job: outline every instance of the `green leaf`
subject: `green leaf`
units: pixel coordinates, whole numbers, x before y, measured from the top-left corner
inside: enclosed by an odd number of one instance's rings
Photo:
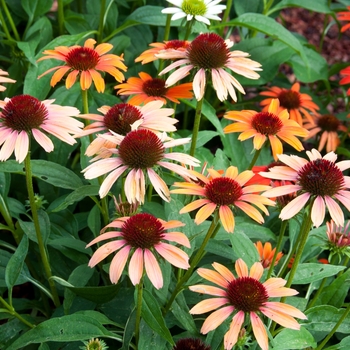
[[[179,321],[181,326],[188,331],[193,334],[197,334],[197,328],[192,316],[189,312],[189,309],[183,293],[180,293],[177,297],[175,301],[173,302],[171,310],[176,319]]]
[[[43,160],[31,160],[32,172],[33,176],[57,187],[68,189],[75,189],[83,185],[81,180],[75,173],[68,169],[56,163]],[[25,175],[25,170],[23,164],[20,164],[14,160],[8,160],[8,161],[0,163],[0,171]]]
[[[140,336],[138,345],[138,349],[146,350],[165,349],[166,349],[166,345],[168,345],[167,341],[163,338],[156,332],[150,328],[148,324],[143,320],[141,320],[140,325]]]
[[[321,279],[335,275],[339,272],[345,269],[345,266],[328,265],[316,263],[306,263],[298,265],[292,284],[294,285],[297,284],[308,284],[312,282],[317,281]],[[287,278],[289,274],[285,277]]]
[[[134,308],[130,314],[130,315],[125,325],[125,328],[123,336],[123,346],[118,350],[129,350],[130,348],[130,343],[133,337],[135,328],[136,316],[136,309]]]
[[[167,17],[166,15],[161,13],[161,11],[165,7],[157,6],[145,5],[147,6],[142,6],[138,8],[127,17],[126,21],[135,21],[139,23],[156,26],[165,26]]]
[[[148,290],[145,289],[143,292],[143,296],[141,314],[142,317],[149,327],[166,340],[170,343],[174,345],[174,341],[173,340],[170,332],[165,323],[164,319],[160,310],[161,309],[157,301]]]
[[[273,341],[273,350],[287,350],[298,349],[315,348],[317,345],[311,333],[305,328],[301,326],[300,330],[287,329],[283,329],[280,333],[277,334]]]
[[[8,288],[12,288],[16,283],[24,264],[24,261],[27,255],[28,251],[29,242],[28,238],[25,234],[21,240],[21,241],[16,250],[8,262],[5,273],[5,281]]]
[[[80,313],[71,315],[60,317],[50,319],[39,324],[34,328],[25,333],[9,346],[6,350],[15,350],[23,348],[28,345],[34,343],[39,343],[51,341],[56,342],[68,342],[73,341],[86,340],[97,337],[105,337],[121,341],[120,337],[109,331],[99,322],[93,318]]]
[[[28,14],[30,21],[44,14],[49,11],[52,6],[53,0],[21,0],[21,4],[26,13]]]
[[[34,39],[27,42],[18,41],[17,44],[18,48],[22,51],[28,60],[31,64],[36,65],[37,63],[35,57],[35,50],[39,43],[40,37],[38,37]]]
[[[344,338],[340,341],[341,342],[337,344],[326,348],[326,350],[348,350],[350,347],[350,336],[348,336]]]
[[[282,0],[274,7],[269,10],[268,14],[270,15],[275,12],[290,7],[297,7],[304,8],[310,10],[314,12],[325,13],[332,13],[332,10],[329,8],[327,0],[316,0],[318,1],[310,0]]]
[[[198,136],[196,144],[196,148],[198,148],[203,146],[212,139],[216,136],[220,135],[217,132],[209,130],[203,130],[198,132]],[[190,150],[190,143],[184,145],[184,151],[187,152]]]
[[[45,243],[46,245],[51,230],[51,226],[49,218],[46,212],[42,210],[38,210],[38,214],[40,230],[44,245]],[[34,222],[24,221],[20,219],[18,219],[19,224],[22,229],[28,237],[31,240],[37,243],[38,243],[36,231],[35,227]]]
[[[97,304],[103,304],[108,302],[115,298],[120,288],[120,284],[115,284],[111,285],[98,287],[66,287],[77,295],[84,298]]]

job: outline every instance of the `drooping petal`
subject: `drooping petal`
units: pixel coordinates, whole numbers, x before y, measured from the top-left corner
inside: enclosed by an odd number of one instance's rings
[[[130,260],[129,265],[129,277],[134,286],[135,285],[139,284],[141,278],[143,273],[144,264],[143,263],[143,251],[141,248],[137,248],[133,254]]]
[[[250,312],[250,318],[254,335],[260,347],[264,350],[268,350],[268,338],[266,330],[264,325],[260,318],[259,318],[255,312]]]
[[[202,314],[216,309],[230,302],[227,298],[209,298],[211,299],[206,299],[202,301],[197,304],[190,310],[190,314]]]
[[[225,334],[224,339],[224,345],[225,349],[232,349],[233,347],[237,342],[239,333],[243,324],[245,316],[243,311],[239,311],[233,318],[230,325],[229,331]]]
[[[110,279],[112,283],[116,283],[118,282],[126,264],[129,254],[131,247],[128,245],[126,245],[115,255],[111,262],[109,274],[110,274]]]
[[[163,279],[162,272],[160,268],[157,260],[153,254],[149,249],[145,249],[144,252],[144,258],[145,268],[147,275],[152,283],[156,289],[158,289],[162,288],[163,284]]]
[[[234,306],[226,306],[210,314],[205,321],[202,326],[201,331],[202,334],[206,334],[210,331],[215,329],[227,319],[234,310]]]

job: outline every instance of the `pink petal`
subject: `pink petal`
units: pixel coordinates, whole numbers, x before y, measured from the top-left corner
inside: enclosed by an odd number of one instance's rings
[[[109,231],[109,232],[102,234],[97,237],[88,244],[86,245],[86,249],[87,248],[94,244],[103,240],[109,239],[112,238],[120,237],[121,236],[121,232],[117,231]]]
[[[304,208],[310,197],[310,193],[306,192],[298,196],[285,206],[282,210],[279,216],[281,220],[285,220],[289,219],[295,215],[302,209]]]
[[[258,317],[256,313],[252,312],[250,312],[250,318],[253,330],[253,332],[258,343],[260,347],[264,350],[268,350],[268,338],[266,330],[264,325],[260,318]]]
[[[190,248],[190,243],[186,235],[180,232],[169,232],[171,233],[167,233],[163,236],[165,240],[172,241],[182,245],[188,248]]]
[[[139,284],[141,278],[143,273],[143,268],[144,264],[143,263],[143,251],[141,248],[137,248],[133,254],[130,260],[129,265],[129,277],[134,286],[135,285]]]
[[[11,134],[5,141],[0,151],[0,161],[4,161],[8,159],[14,151],[17,137],[18,133],[15,131],[11,133]]]
[[[132,248],[128,245],[124,247],[114,256],[114,257],[111,262],[109,273],[110,275],[110,279],[112,283],[117,283],[123,271],[128,258],[129,253],[131,249]]]
[[[261,263],[259,262],[255,262],[252,266],[250,270],[249,277],[253,278],[259,281],[262,276],[264,271],[264,269]]]
[[[202,314],[216,309],[230,302],[227,298],[210,298],[212,299],[207,299],[202,301],[197,304],[190,310],[190,314]]]
[[[260,307],[260,311],[266,316],[284,327],[292,329],[299,330],[300,328],[300,324],[292,317],[276,309],[272,310],[268,309],[270,308]]]
[[[232,272],[225,266],[219,263],[214,262],[212,265],[217,272],[224,277],[227,281],[227,282],[231,282],[231,281],[235,280],[235,278]]]
[[[29,147],[29,139],[28,135],[25,131],[21,131],[18,135],[16,140],[15,149],[15,153],[16,161],[19,161],[17,162],[22,163],[26,157],[28,153]]]
[[[195,286],[190,286],[189,289],[194,292],[216,296],[227,297],[227,295],[226,291],[220,288],[212,286],[204,285],[193,285]]]
[[[344,226],[344,215],[340,207],[331,197],[327,196],[325,196],[324,199],[326,203],[326,205],[329,211],[330,215],[336,224],[336,225],[340,226]]]
[[[53,151],[54,147],[54,146],[51,140],[43,133],[40,130],[36,129],[32,129],[32,134],[35,140],[39,143],[41,147],[43,147],[46,152],[50,152]]]
[[[104,259],[109,255],[122,247],[126,244],[126,241],[122,240],[117,240],[115,241],[109,242],[105,244],[98,248],[92,256],[89,262],[88,266],[93,267],[103,260]]]
[[[113,185],[124,172],[127,168],[126,166],[121,166],[110,173],[104,180],[100,188],[99,193],[100,197],[102,198],[106,196]]]
[[[216,311],[209,315],[205,321],[202,326],[201,331],[202,334],[206,334],[210,331],[215,329],[223,322],[227,319],[234,310],[234,306],[226,306]]]
[[[163,278],[162,273],[157,260],[151,251],[145,248],[144,253],[144,258],[145,268],[147,275],[152,283],[156,289],[158,289],[162,288],[163,284]]]
[[[236,343],[238,338],[239,333],[241,329],[242,325],[244,321],[245,315],[243,311],[239,311],[232,319],[229,330],[225,335],[224,338],[224,343],[225,349],[230,350],[231,350]]]
[[[295,317],[302,319],[307,319],[306,315],[296,308],[295,307],[288,304],[286,304],[278,302],[266,302],[264,305],[264,307],[266,307],[272,310],[277,310],[284,313],[289,315]]]
[[[323,222],[325,215],[325,204],[324,200],[322,196],[317,196],[314,201],[311,211],[311,218],[313,223],[315,227],[319,227]]]
[[[191,266],[189,264],[188,262],[189,258],[187,254],[185,252],[178,248],[169,244],[163,242],[154,246],[155,250],[166,260],[170,262],[173,265],[180,268],[187,269]]]

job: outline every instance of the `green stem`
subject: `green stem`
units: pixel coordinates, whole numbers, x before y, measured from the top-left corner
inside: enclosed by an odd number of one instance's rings
[[[227,0],[226,4],[226,8],[224,14],[223,13],[222,23],[224,23],[228,20],[230,12],[232,5],[232,0]],[[224,32],[224,29],[227,27],[222,27],[219,32],[219,35],[222,36],[223,36]]]
[[[6,15],[11,28],[14,34],[16,40],[18,41],[22,40],[21,39],[19,35],[15,24],[12,18],[10,11],[9,11],[5,0],[1,0],[1,6],[3,10]],[[6,22],[2,21],[3,25]]]
[[[172,294],[164,308],[163,315],[166,315],[179,292],[182,290],[183,286],[192,275],[193,271],[202,258],[203,257],[205,248],[210,239],[210,238],[214,237],[220,226],[218,211],[216,212],[210,226],[204,239],[201,245],[193,259],[190,264],[190,267],[183,276],[178,282]]]
[[[104,25],[104,18],[105,14],[106,0],[100,0],[100,9],[99,26],[97,38],[98,43],[100,43],[102,40]]]
[[[251,170],[255,164],[258,159],[261,152],[262,148],[255,150],[254,156],[247,170]]]
[[[30,157],[30,150],[25,159],[25,168],[26,182],[29,199],[32,216],[36,233],[37,240],[42,263],[46,274],[53,298],[54,303],[57,308],[60,304],[60,303],[56,287],[54,282],[51,277],[52,277],[51,268],[49,263],[45,245],[42,237],[37,209],[35,201],[32,178],[31,162]]]
[[[192,138],[190,150],[190,155],[193,156],[195,152],[199,129],[200,125],[201,115],[204,98],[204,95],[201,100],[197,101],[196,111],[195,114],[195,118],[193,128]]]
[[[59,35],[63,35],[64,33],[64,5],[63,0],[57,0],[58,8],[57,12],[58,16],[58,29]]]
[[[142,276],[138,285],[137,286],[137,305],[136,312],[135,331],[135,336],[136,346],[138,346],[140,331],[141,313],[142,309],[142,305],[143,285],[143,276]]]
[[[0,212],[13,236],[17,245],[20,243],[20,238],[17,233],[16,229],[13,223],[12,218],[9,211],[6,203],[1,194],[0,197]]]
[[[14,41],[14,40],[11,35],[9,31],[4,18],[2,14],[2,11],[0,11],[0,21],[2,25],[3,30],[6,36],[9,41]]]
[[[334,334],[338,328],[343,322],[349,314],[350,312],[350,303],[349,303],[346,309],[341,317],[333,328],[327,336],[322,342],[315,350],[320,350],[324,347]]]
[[[277,244],[275,248],[275,252],[269,269],[268,272],[266,279],[269,279],[271,276],[274,269],[275,262],[279,251],[280,251],[282,244],[284,235],[287,225],[288,221],[286,220],[284,221],[282,221],[282,222],[279,235]]]
[[[171,24],[171,19],[172,15],[170,14],[167,15],[166,23],[164,31],[164,35],[163,40],[165,42],[169,40]],[[164,66],[165,60],[159,60],[159,62],[158,73],[162,71]]]
[[[35,325],[34,325],[25,319],[19,314],[16,312],[14,308],[10,305],[0,296],[0,302],[4,305],[11,315],[15,317],[19,320],[26,325],[31,328],[35,328]]]
[[[188,40],[189,36],[190,36],[193,23],[194,19],[190,20],[192,21],[187,21],[186,26],[186,30],[185,35],[183,39],[184,40],[186,40],[184,41]]]

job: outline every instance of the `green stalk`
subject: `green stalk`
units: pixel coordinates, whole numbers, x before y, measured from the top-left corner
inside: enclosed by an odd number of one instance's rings
[[[25,319],[19,314],[16,312],[14,308],[10,305],[0,296],[0,301],[6,308],[11,315],[15,317],[19,320],[26,325],[31,328],[35,328],[35,325],[34,325]]]
[[[183,276],[178,282],[172,294],[164,308],[163,315],[165,315],[169,310],[173,302],[178,294],[183,288],[183,284],[187,282],[187,281],[192,275],[193,271],[197,266],[200,261],[204,255],[204,251],[206,246],[210,239],[214,237],[220,226],[219,215],[217,210],[205,237],[201,245],[193,259],[190,264],[189,268]]]
[[[4,18],[2,14],[2,11],[0,11],[0,21],[2,25],[3,30],[6,36],[9,41],[14,41],[14,40],[11,35],[9,31]]]
[[[11,28],[14,34],[16,41],[20,41],[21,39],[19,35],[15,24],[12,18],[10,11],[9,11],[5,0],[1,0],[1,6],[3,10],[6,15]],[[2,18],[3,27],[5,23],[3,19]]]
[[[57,0],[58,8],[57,12],[58,16],[58,29],[59,35],[63,35],[64,33],[64,5],[63,0]]]
[[[224,14],[223,13],[222,23],[224,23],[228,20],[230,12],[232,5],[232,0],[227,0],[226,7]],[[222,36],[223,36],[225,27],[222,27],[219,32],[219,35]]]
[[[163,40],[164,42],[169,40],[170,32],[171,23],[171,19],[172,15],[170,14],[167,15],[166,23],[165,27]],[[164,64],[164,60],[159,60],[159,62],[158,73],[162,71],[163,69]]]
[[[261,152],[262,148],[255,150],[254,156],[247,170],[251,170],[255,164],[258,159]]]
[[[17,245],[20,243],[20,239],[18,235],[15,227],[13,223],[12,218],[9,211],[4,199],[1,194],[0,196],[0,212],[13,236]]]
[[[104,25],[105,10],[106,4],[106,0],[100,0],[100,9],[99,26],[97,38],[98,43],[100,43],[102,40]]]
[[[183,40],[186,40],[184,41],[188,40],[189,36],[190,36],[193,23],[194,19],[190,20],[192,21],[187,21],[186,26],[186,30],[185,35]]]
[[[26,182],[29,199],[31,211],[37,238],[41,260],[46,274],[53,298],[54,303],[57,308],[60,304],[60,303],[56,287],[54,281],[52,280],[52,276],[51,269],[48,258],[45,245],[42,237],[37,209],[35,201],[32,178],[31,162],[30,157],[30,150],[25,159],[25,168]]]
[[[195,152],[199,129],[200,125],[201,115],[204,98],[204,95],[201,100],[197,101],[196,111],[195,114],[195,118],[193,128],[192,138],[190,150],[190,155],[193,156]]]
[[[135,328],[135,337],[136,347],[137,347],[139,342],[140,328],[141,317],[142,305],[143,285],[143,274],[138,285],[137,286],[137,302]]]

